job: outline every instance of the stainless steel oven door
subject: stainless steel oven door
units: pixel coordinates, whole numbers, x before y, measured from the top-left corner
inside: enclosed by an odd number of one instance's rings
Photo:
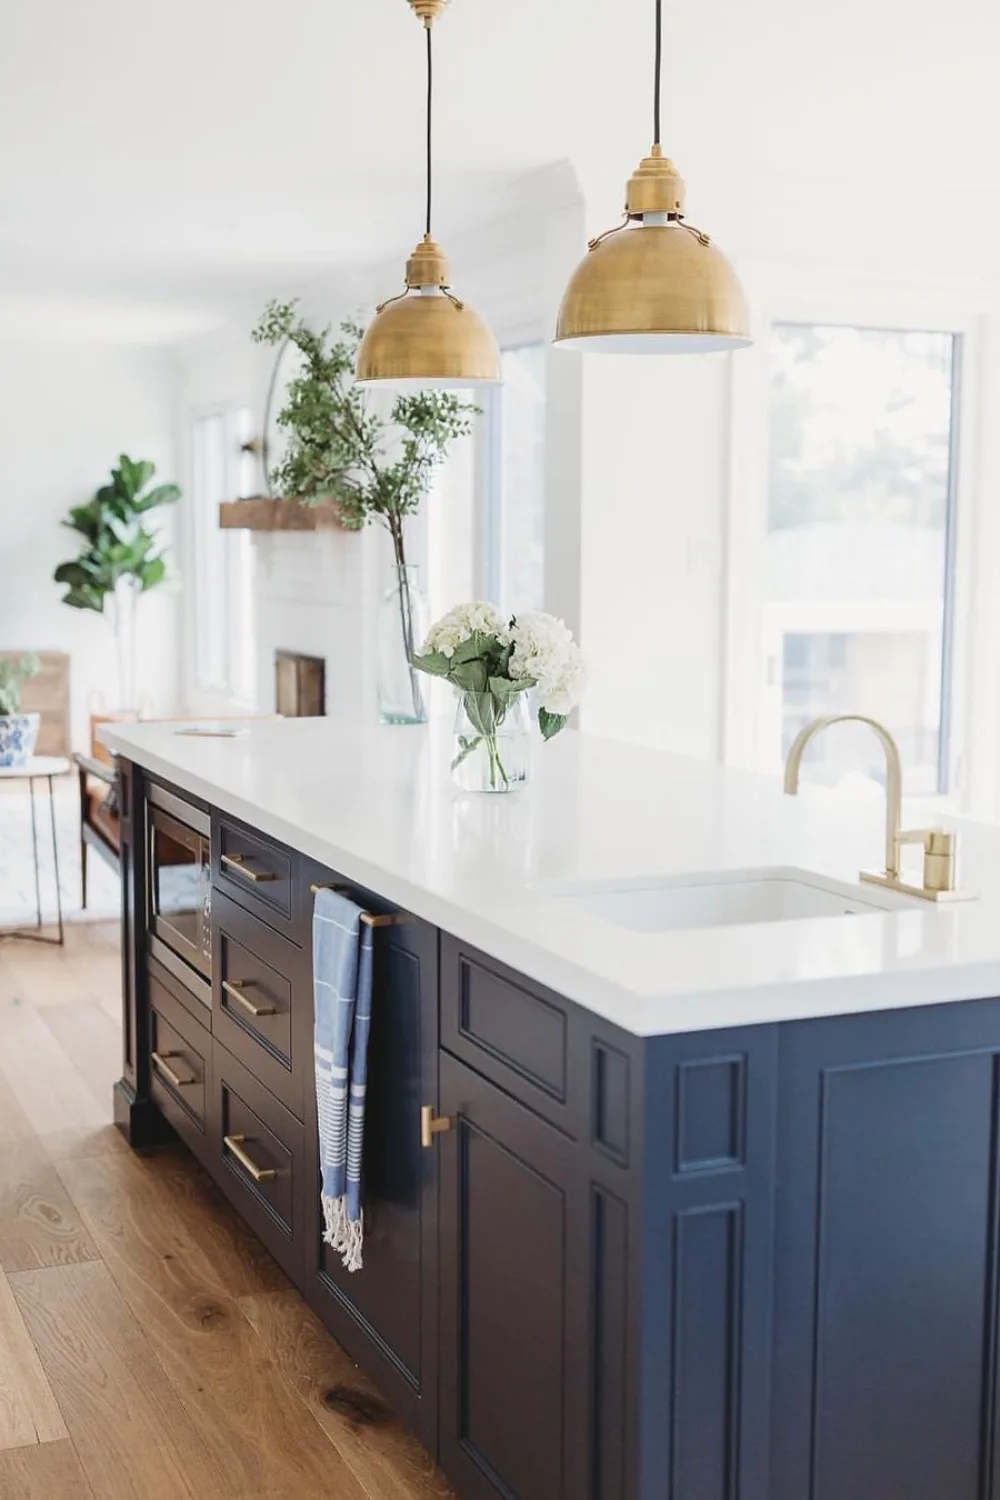
[[[211,875],[209,838],[155,806],[149,805],[149,926],[159,940],[206,978],[211,978]]]

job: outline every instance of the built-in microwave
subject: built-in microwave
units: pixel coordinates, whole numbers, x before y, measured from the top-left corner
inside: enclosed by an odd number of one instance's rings
[[[148,850],[148,915],[150,932],[159,942],[207,979],[211,979],[211,893],[210,816],[156,785],[149,786],[147,806]]]

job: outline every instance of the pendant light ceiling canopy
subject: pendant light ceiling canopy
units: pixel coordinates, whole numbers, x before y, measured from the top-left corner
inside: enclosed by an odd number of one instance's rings
[[[358,384],[383,384],[398,389],[456,389],[499,383],[501,376],[501,358],[497,343],[487,324],[475,312],[451,293],[449,260],[431,233],[432,185],[432,118],[433,90],[432,27],[448,0],[407,0],[425,28],[427,68],[426,201],[425,235],[406,263],[405,292],[379,306],[359,348],[356,376]]]
[[[662,0],[655,0],[654,145],[628,183],[624,223],[590,242],[588,253],[572,276],[559,311],[555,341],[586,352],[663,354],[713,352],[743,348],[751,343],[745,299],[735,271],[707,234],[684,222],[685,185],[672,162],[664,156],[660,142],[660,108],[662,61]]]

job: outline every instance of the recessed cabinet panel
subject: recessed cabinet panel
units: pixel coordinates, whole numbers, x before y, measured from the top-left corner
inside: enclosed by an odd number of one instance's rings
[[[674,1393],[671,1496],[698,1496],[700,1500],[731,1500],[740,1493],[736,1464],[739,1447],[739,1388],[740,1354],[738,1342],[743,1281],[741,1206],[731,1205],[682,1211],[676,1216],[673,1300],[674,1352],[672,1377]]]
[[[593,1419],[589,1436],[593,1491],[588,1500],[626,1500],[627,1435],[630,1411],[631,1376],[628,1363],[628,1270],[630,1243],[630,1217],[628,1205],[615,1195],[595,1187],[592,1199],[591,1235],[592,1289],[593,1287],[591,1373]]]
[[[682,1173],[722,1170],[741,1167],[745,1162],[746,1113],[746,1058],[742,1056],[709,1057],[682,1061],[677,1069],[676,1171]]]
[[[581,1277],[585,1276],[588,1202],[573,1168],[574,1146],[566,1137],[457,1061],[445,1056],[441,1064],[441,1106],[453,1126],[440,1140],[442,1167],[442,1385],[441,1440],[443,1462],[467,1500],[514,1496],[519,1500],[575,1500],[584,1493],[589,1422],[578,1378],[585,1356],[575,1336],[587,1337]]]
[[[300,856],[261,833],[225,815],[214,815],[212,829],[212,882],[229,897],[256,914],[262,921],[300,944],[308,939],[309,915],[301,898],[299,875]]]
[[[464,1119],[458,1126],[459,1175],[463,1186],[459,1234],[461,1247],[459,1271],[463,1302],[463,1345],[467,1362],[463,1385],[461,1443],[472,1456],[515,1494],[536,1500],[564,1493],[562,1458],[565,1309],[562,1297],[540,1296],[540,1290],[560,1285],[566,1253],[567,1208],[564,1190],[535,1171],[524,1159]],[[496,1264],[498,1258],[506,1268],[500,1296]]]
[[[212,1169],[217,1181],[277,1260],[295,1279],[301,1276],[302,1244],[302,1216],[305,1188],[302,1126],[269,1091],[216,1042],[214,1046],[213,1155]]]
[[[363,1165],[365,1229],[363,1270],[346,1272],[338,1254],[322,1244],[318,1186],[306,1209],[311,1229],[307,1257],[308,1297],[341,1343],[372,1372],[392,1406],[431,1448],[436,1446],[437,1404],[437,1150],[421,1148],[420,1106],[437,1102],[437,931],[421,922],[375,929],[372,1023],[370,1032]],[[307,1096],[307,1135],[313,1180],[318,1181],[314,1088]]]
[[[442,1046],[563,1129],[574,1132],[587,1130],[583,1102],[589,1094],[591,1058],[575,1052],[571,1045],[569,1006],[565,1000],[448,935],[442,934],[441,1023]]]
[[[198,1023],[155,976],[150,974],[148,981],[149,993],[149,1073],[151,1093],[158,1107],[193,1151],[203,1160],[207,1151],[206,1110],[208,1079],[208,1063],[211,1041],[208,1031]]]
[[[982,1500],[997,1493],[998,1474],[987,1484],[995,1424],[999,1252],[997,1222],[998,1030],[996,1007],[984,1003],[789,1027],[784,1042],[776,1312],[774,1500],[887,1500]]]
[[[213,986],[213,1032],[274,1094],[301,1119],[311,1070],[312,1001],[309,956],[221,893],[216,893],[213,910],[213,942],[216,958]]]

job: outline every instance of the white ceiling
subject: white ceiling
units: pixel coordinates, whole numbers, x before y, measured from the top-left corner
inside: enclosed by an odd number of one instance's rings
[[[171,324],[177,333],[348,261],[382,257],[414,242],[421,225],[422,32],[400,0],[132,0],[6,0],[0,81],[0,332],[16,330],[42,306],[118,307],[147,320],[150,338]],[[774,177],[846,183],[857,175],[914,183],[914,215],[947,207],[952,180],[997,195],[1000,183],[994,144],[1000,134],[1000,6],[989,0],[841,0],[666,0],[668,144],[688,178]],[[652,0],[456,0],[436,32],[438,119],[438,224],[444,232],[493,213],[505,183],[538,165],[564,158],[600,182],[609,161],[623,178],[648,145]]]

